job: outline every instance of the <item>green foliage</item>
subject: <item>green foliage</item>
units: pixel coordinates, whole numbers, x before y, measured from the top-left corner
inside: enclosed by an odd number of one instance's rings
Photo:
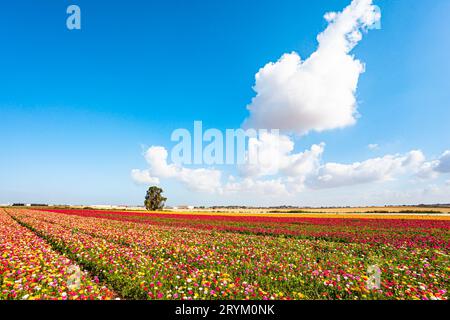
[[[148,190],[146,195],[144,204],[147,210],[162,210],[164,207],[165,201],[168,199],[162,196],[163,190],[160,188],[156,186],[151,186]]]

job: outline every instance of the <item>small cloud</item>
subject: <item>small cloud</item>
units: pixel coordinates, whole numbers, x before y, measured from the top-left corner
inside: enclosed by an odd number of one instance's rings
[[[247,163],[240,167],[240,172],[243,177],[259,177],[275,175],[279,173],[285,176],[306,176],[316,171],[319,165],[321,156],[324,152],[325,144],[323,143],[312,145],[310,149],[297,153],[293,153],[295,144],[292,138],[286,135],[276,135],[269,133],[263,133],[257,138],[252,138],[249,142],[249,149],[255,147],[257,150],[257,161],[254,163]]]
[[[450,173],[450,150],[447,150],[442,154],[438,160],[439,162],[437,166],[436,167],[436,171],[440,172],[441,173]]]
[[[281,179],[265,180],[256,180],[252,178],[244,178],[241,182],[236,182],[232,181],[227,183],[224,188],[224,194],[253,194],[270,196],[274,196],[287,195],[289,194],[284,183],[283,183]]]
[[[136,183],[141,184],[150,185],[159,184],[159,178],[151,176],[149,171],[145,170],[133,169],[131,173],[132,178]]]
[[[366,147],[370,150],[375,150],[379,148],[379,145],[377,144],[370,144]]]
[[[331,188],[377,182],[393,180],[398,176],[410,172],[414,172],[422,164],[424,156],[419,150],[414,150],[404,155],[387,155],[383,157],[369,159],[362,162],[355,162],[350,164],[334,163],[327,163],[321,166],[317,174],[313,180],[308,181],[311,188]]]
[[[420,169],[417,174],[418,177],[423,179],[436,178],[439,174],[443,174],[450,173],[450,150],[447,150],[437,159],[423,163]]]
[[[145,158],[149,166],[149,168],[145,170],[134,169],[130,172],[132,177],[135,182],[143,184],[155,184],[159,183],[159,178],[174,179],[182,183],[192,190],[203,192],[216,192],[220,191],[221,183],[221,171],[213,169],[203,169],[205,168],[192,169],[167,163],[168,152],[164,147],[158,146],[152,146],[145,152]]]

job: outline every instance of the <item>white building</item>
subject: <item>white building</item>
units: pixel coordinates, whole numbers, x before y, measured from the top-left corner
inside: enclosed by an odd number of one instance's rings
[[[172,207],[173,210],[192,210],[196,207],[189,205],[180,205]]]
[[[143,210],[144,208],[145,207],[134,206],[130,206],[108,205],[91,205],[88,207],[95,209],[101,209],[120,210]]]

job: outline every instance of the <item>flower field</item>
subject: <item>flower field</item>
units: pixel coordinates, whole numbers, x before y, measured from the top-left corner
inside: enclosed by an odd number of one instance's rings
[[[0,299],[111,299],[116,295],[105,286],[100,286],[97,278],[90,278],[86,272],[81,272],[80,268],[72,261],[57,253],[42,239],[26,228],[22,227],[10,217],[2,212],[0,218]],[[72,282],[71,279],[75,276],[79,277]]]
[[[264,215],[255,216],[129,212],[84,210],[34,210],[9,208],[0,210],[0,299],[260,299],[448,299],[450,283],[450,221],[448,217],[412,218],[404,219],[374,216],[342,218],[322,216],[313,217]],[[379,270],[379,286],[369,287],[368,282],[374,267]],[[79,267],[82,275],[75,285],[69,281],[73,266]]]

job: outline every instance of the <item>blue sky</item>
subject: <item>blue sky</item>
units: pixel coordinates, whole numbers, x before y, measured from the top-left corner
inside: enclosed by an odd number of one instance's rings
[[[317,35],[328,26],[322,15],[330,11],[341,11],[351,0],[289,1],[137,1],[82,1],[18,0],[2,3],[0,11],[0,36],[2,47],[0,54],[0,149],[0,203],[21,202],[39,202],[85,204],[141,204],[145,187],[137,184],[130,177],[131,169],[147,167],[142,152],[153,144],[171,148],[170,133],[178,127],[191,128],[194,120],[202,120],[204,127],[239,128],[249,113],[246,107],[254,96],[255,74],[270,61],[275,62],[285,53],[296,52],[305,59],[317,49]],[[450,63],[448,59],[450,48],[450,3],[445,0],[419,1],[400,0],[392,1],[373,1],[382,10],[381,29],[368,31],[351,53],[365,65],[365,72],[360,76],[356,93],[359,117],[354,125],[295,137],[295,151],[300,152],[323,141],[326,145],[321,162],[353,163],[387,155],[403,154],[420,149],[429,161],[438,161],[444,151],[450,149],[450,89]],[[386,182],[319,190],[307,190],[294,195],[272,199],[260,196],[238,196],[195,192],[176,181],[160,179],[171,204],[296,204],[317,205],[450,202],[446,189],[450,175],[444,172],[437,177],[423,180],[403,176]],[[74,2],[82,11],[82,29],[70,31],[66,28],[66,7]],[[225,172],[235,174],[235,168],[224,168]],[[378,144],[372,151],[368,144]]]

